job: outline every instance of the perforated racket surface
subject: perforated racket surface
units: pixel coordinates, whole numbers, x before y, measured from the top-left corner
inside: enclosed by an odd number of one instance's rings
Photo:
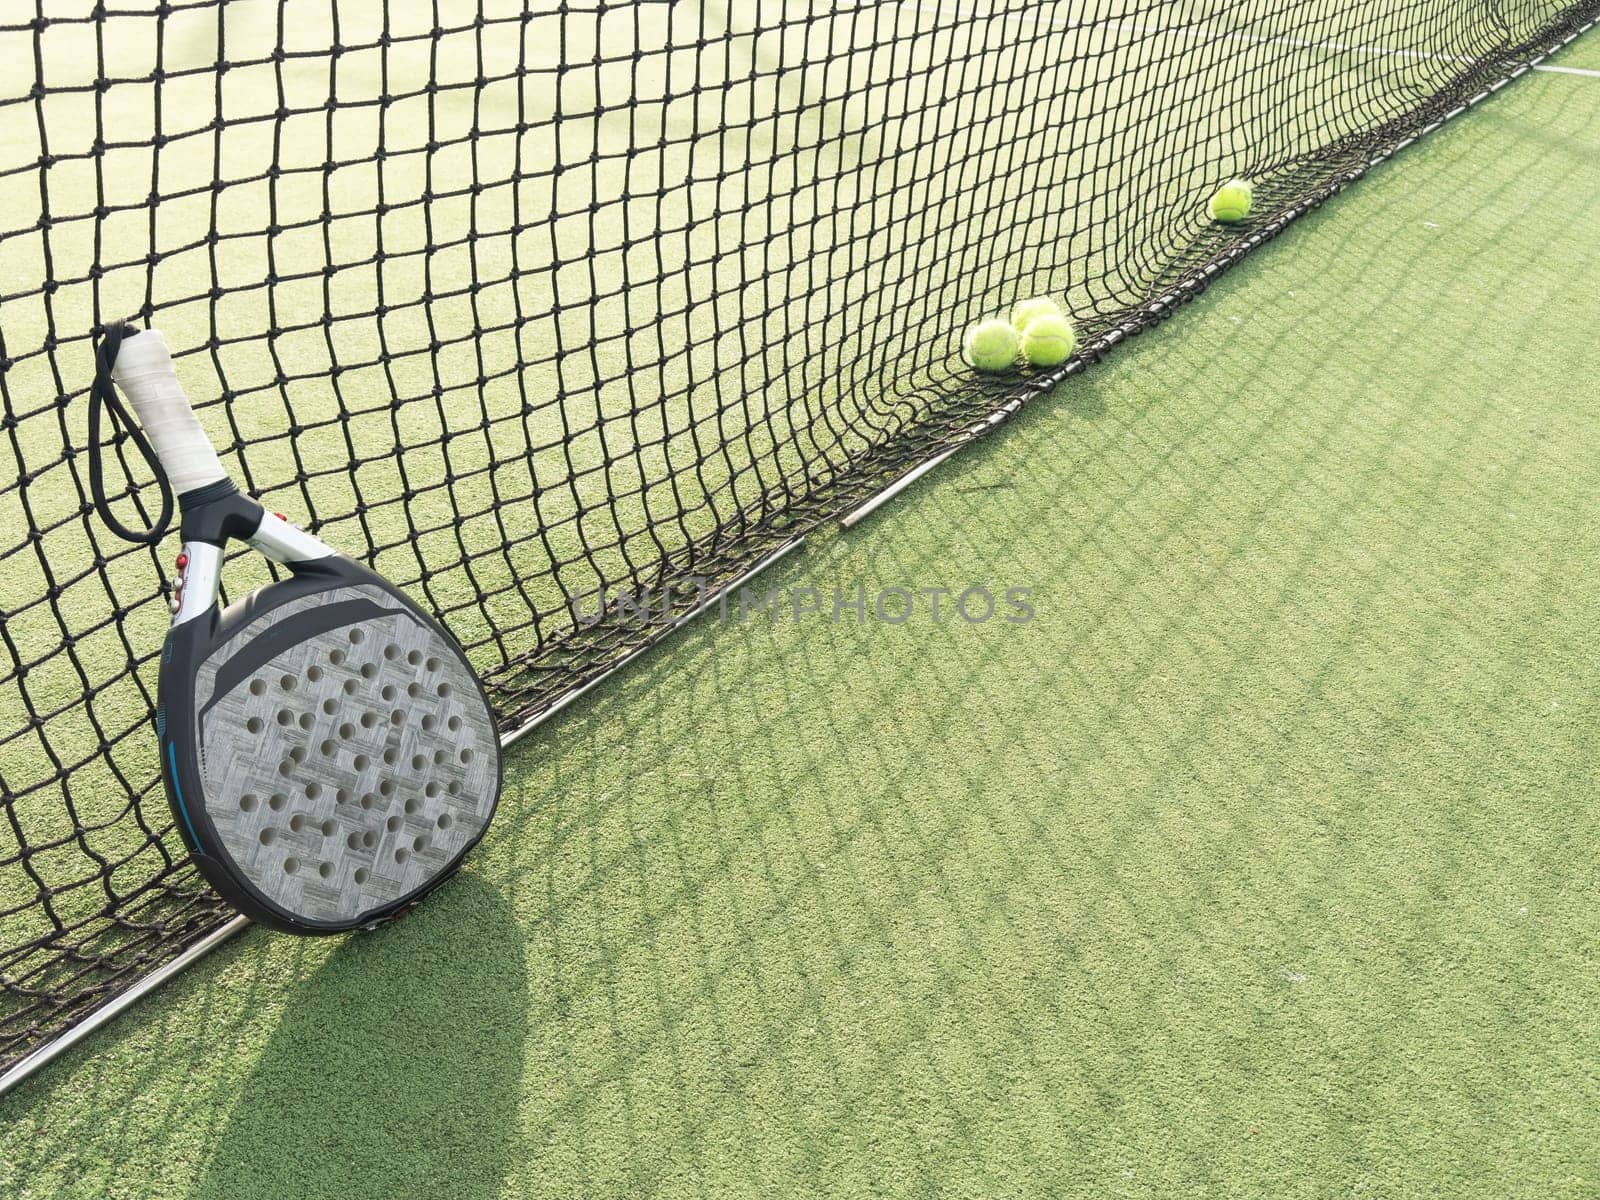
[[[213,879],[241,910],[297,927],[349,928],[402,909],[450,873],[481,836],[494,810],[501,770],[497,731],[478,681],[453,641],[388,584],[346,559],[323,560],[223,613],[214,628],[175,626],[162,689],[166,724],[176,747],[174,808],[187,823],[201,862],[224,868]],[[184,772],[184,740],[191,741],[190,772]]]
[[[489,824],[500,793],[500,748],[492,712],[474,671],[449,633],[389,582],[239,493],[219,461],[178,382],[171,355],[159,331],[114,327],[102,340],[94,396],[125,425],[112,380],[127,394],[144,435],[134,440],[182,511],[183,545],[173,589],[173,621],[162,656],[157,724],[164,781],[176,820],[196,863],[220,893],[253,918],[298,932],[334,932],[396,916],[452,873]],[[221,610],[217,601],[224,549],[240,541],[286,567],[290,575]],[[95,468],[96,507],[119,534],[151,544],[162,535],[170,502],[154,529],[135,534],[112,517]]]

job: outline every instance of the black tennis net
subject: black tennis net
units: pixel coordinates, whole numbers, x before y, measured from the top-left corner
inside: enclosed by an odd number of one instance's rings
[[[221,926],[230,916],[186,862],[158,783],[151,715],[171,552],[116,542],[93,515],[87,465],[91,335],[122,316],[163,329],[206,425],[237,477],[265,501],[411,590],[466,646],[509,733],[620,664],[697,603],[820,522],[848,511],[1160,318],[1288,221],[1595,22],[1600,0],[1098,0],[650,2],[571,0],[544,14],[514,3],[226,5],[215,0],[101,4],[75,17],[41,1],[34,16],[0,20],[0,378],[0,640],[0,1069],[46,1045]],[[1084,348],[1063,368],[978,379],[958,359],[962,327],[1030,295],[1052,295],[1074,314]],[[110,442],[112,504],[127,523],[150,517],[148,477]],[[1255,211],[1237,227],[1207,220],[1206,196],[1235,175],[1255,181]],[[620,593],[661,596],[656,624],[590,616]],[[243,561],[225,576],[234,597],[267,577]]]

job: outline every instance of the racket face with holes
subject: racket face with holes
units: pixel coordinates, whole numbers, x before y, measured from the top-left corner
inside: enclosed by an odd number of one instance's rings
[[[455,642],[392,585],[349,559],[332,557],[294,566],[294,576],[261,589],[218,614],[173,626],[162,661],[160,717],[166,786],[178,824],[205,876],[239,909],[257,920],[298,932],[336,932],[397,916],[453,872],[489,824],[498,798],[501,767],[497,730],[480,683]]]

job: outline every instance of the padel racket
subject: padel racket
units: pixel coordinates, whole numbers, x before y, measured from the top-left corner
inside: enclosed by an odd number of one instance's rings
[[[101,344],[94,402],[125,418],[109,379],[126,395],[149,442],[128,430],[178,494],[182,540],[169,629],[159,673],[157,724],[163,780],[178,828],[198,867],[225,898],[254,920],[299,933],[329,933],[369,925],[401,914],[455,871],[493,817],[501,781],[500,744],[486,696],[459,646],[439,625],[389,582],[244,496],[228,478],[180,386],[161,332],[110,329]],[[288,570],[287,576],[219,609],[218,591],[224,547],[241,540]],[[96,471],[96,501],[111,520]]]

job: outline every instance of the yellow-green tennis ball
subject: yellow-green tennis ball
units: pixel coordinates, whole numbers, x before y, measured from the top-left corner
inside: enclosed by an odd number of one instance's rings
[[[1245,220],[1250,213],[1253,196],[1253,185],[1246,179],[1233,179],[1219,188],[1208,203],[1208,214],[1213,220],[1224,223],[1236,223]]]
[[[1058,366],[1072,356],[1077,346],[1077,336],[1073,324],[1063,316],[1047,314],[1036,318],[1029,323],[1023,332],[1021,340],[1022,353],[1030,364],[1042,367]]]
[[[996,318],[990,318],[976,323],[968,328],[963,339],[963,357],[969,365],[980,371],[999,372],[1007,370],[1014,366],[1018,350],[1018,334],[1009,322]]]
[[[1060,306],[1053,300],[1047,297],[1035,297],[1020,302],[1013,307],[1011,314],[1011,323],[1019,334],[1025,330],[1031,321],[1042,316],[1060,316],[1064,315]]]

